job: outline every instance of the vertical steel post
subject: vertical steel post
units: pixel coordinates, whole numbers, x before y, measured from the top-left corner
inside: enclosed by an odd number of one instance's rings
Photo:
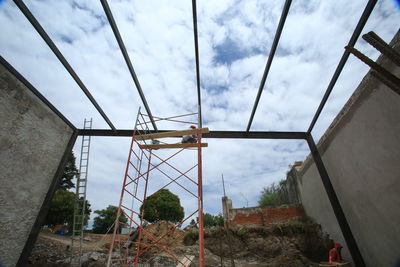
[[[198,198],[199,230],[199,265],[200,267],[204,267],[204,234],[203,213],[203,200],[202,179],[202,161],[201,140],[201,134],[197,134],[198,150]]]
[[[320,175],[323,184],[329,199],[335,215],[352,257],[356,267],[364,267],[366,266],[357,244],[351,230],[344,213],[338,198],[332,184],[329,176],[323,162],[320,154],[311,134],[308,134],[306,138],[308,144],[315,163]]]

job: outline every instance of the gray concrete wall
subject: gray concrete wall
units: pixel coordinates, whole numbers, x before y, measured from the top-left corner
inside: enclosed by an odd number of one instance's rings
[[[298,184],[297,181],[297,168],[302,165],[295,166],[297,165],[291,167],[290,171],[287,172],[286,179],[285,179],[283,184],[281,184],[280,196],[284,204],[300,204],[301,202]],[[301,164],[301,162],[296,162],[296,164]]]
[[[395,262],[400,256],[399,250],[400,238],[400,96],[368,74],[363,80],[350,99],[331,125],[318,144],[319,149],[326,168],[343,209],[367,266],[393,266]],[[333,238],[346,246],[313,160],[309,156],[299,173],[298,178],[301,200],[307,214],[321,224],[323,229]],[[378,62],[400,78],[400,68],[396,66],[385,57],[379,57]],[[400,37],[398,33],[392,44],[400,52]],[[346,258],[350,257],[346,247],[344,253]]]
[[[73,132],[71,128],[38,99],[35,95],[0,64],[0,185],[0,262],[7,266],[15,266],[27,240],[47,192],[55,174],[65,150]]]

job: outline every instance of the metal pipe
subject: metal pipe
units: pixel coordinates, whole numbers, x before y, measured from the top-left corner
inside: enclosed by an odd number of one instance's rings
[[[139,258],[140,250],[140,246],[143,229],[143,225],[145,206],[147,198],[147,194],[148,184],[150,169],[151,164],[152,150],[150,150],[150,154],[149,154],[146,178],[144,178],[145,182],[145,184],[143,196],[143,200],[141,216],[139,217],[140,219],[139,233],[138,237],[135,260],[135,266],[137,265]]]
[[[198,154],[198,207],[199,229],[199,265],[200,267],[204,267],[205,266],[204,255],[204,233],[203,212],[203,198],[202,177],[202,157],[201,138],[201,134],[197,134]]]
[[[311,134],[307,135],[307,141],[316,166],[320,175],[323,184],[336,218],[338,222],[340,228],[356,267],[365,267],[364,261],[352,232],[335,191],[332,184],[320,154]]]
[[[281,16],[277,29],[272,45],[263,75],[259,88],[251,114],[246,130],[246,132],[249,132],[252,124],[257,107],[263,90],[265,85],[266,80],[275,54],[279,41],[291,4],[291,0],[286,0]]]
[[[121,206],[123,202],[123,200],[126,184],[129,169],[129,165],[131,160],[132,149],[134,144],[135,136],[135,131],[133,131],[132,138],[128,155],[128,160],[126,166],[122,188],[120,198],[119,205],[116,218],[114,225],[114,227],[112,239],[110,246],[109,254],[108,256],[107,267],[111,266],[112,257],[112,253],[115,241],[115,239],[117,231],[119,224],[119,218],[121,214]]]
[[[316,112],[307,131],[310,134],[313,129],[317,120],[319,117],[337,81],[345,65],[350,54],[349,51],[345,50],[334,73],[332,78]],[[369,0],[365,8],[355,29],[351,37],[347,46],[351,46],[352,47],[356,44],[357,40],[367,21],[376,4],[377,0]]]
[[[88,98],[111,128],[111,129],[116,130],[116,129],[89,91],[71,66],[48,35],[43,28],[23,2],[22,0],[14,0],[14,2],[21,11],[36,30],[43,39],[59,60],[72,77]]]
[[[202,122],[201,103],[201,95],[200,76],[199,55],[198,36],[197,21],[197,17],[196,0],[192,0],[193,21],[194,38],[195,52],[196,72],[197,95],[198,101],[198,128],[202,128]]]
[[[114,34],[119,46],[126,63],[128,68],[136,87],[141,99],[148,114],[154,129],[157,131],[157,127],[156,125],[148,104],[145,97],[142,89],[130,59],[117,26],[112,14],[111,10],[106,0],[101,0],[102,5],[109,22]]]

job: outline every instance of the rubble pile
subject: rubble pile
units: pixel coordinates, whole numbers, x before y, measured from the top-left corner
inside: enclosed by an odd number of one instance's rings
[[[243,227],[234,227],[227,230],[222,228],[209,229],[205,231],[205,260],[206,266],[224,266],[230,266],[234,262],[235,267],[305,267],[318,266],[318,262],[326,260],[332,242],[328,237],[323,235],[319,225],[301,222],[295,223],[291,223],[247,228]],[[191,255],[195,256],[192,266],[198,266],[198,248],[197,231],[193,230],[185,232],[179,229],[169,231],[175,226],[171,223],[162,221],[145,227],[147,231],[156,239],[165,236],[159,243],[181,259],[184,255]],[[33,250],[28,266],[55,266],[59,267],[69,266],[70,254],[67,237],[50,236],[41,234]],[[88,234],[84,240],[84,253],[82,258],[83,266],[97,267],[105,266],[108,255],[108,249],[112,236]],[[144,266],[176,266],[176,260],[170,255],[155,245],[140,258],[140,263]],[[112,253],[117,258],[127,252],[117,247]],[[144,248],[153,241],[147,237],[143,237],[142,242]],[[128,257],[133,258],[136,249],[131,248]],[[128,240],[128,235],[120,235],[116,238]]]

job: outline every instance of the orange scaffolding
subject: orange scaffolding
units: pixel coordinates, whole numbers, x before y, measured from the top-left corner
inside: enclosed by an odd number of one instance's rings
[[[202,133],[209,133],[207,128],[172,131],[150,134],[148,115],[141,113],[139,109],[131,142],[123,182],[118,210],[108,257],[107,266],[117,263],[123,266],[138,266],[138,264],[148,263],[151,259],[144,259],[144,255],[151,249],[157,248],[166,253],[181,266],[189,266],[194,259],[186,255],[178,257],[168,248],[160,242],[188,220],[197,214],[199,231],[199,254],[198,258],[199,266],[204,266],[204,247],[203,214],[202,171],[202,154],[201,148],[208,145],[201,142]],[[161,236],[155,236],[146,230],[144,223],[144,214],[147,197],[160,190],[171,186],[175,185],[188,194],[197,202],[197,208],[191,212]],[[194,165],[187,166],[183,172],[177,167],[179,160],[174,164],[172,161],[187,151],[193,154],[193,150],[197,151],[197,159],[193,161]],[[192,113],[167,118],[153,117],[158,121],[165,121],[182,124],[198,124],[190,121],[184,121],[178,118],[197,115],[197,113]],[[195,141],[188,143],[177,143],[169,144],[157,139],[164,138],[182,137],[187,135],[194,137]],[[118,233],[121,226],[128,227],[129,231],[135,228],[136,241],[122,239]],[[169,179],[168,183],[160,184],[160,176]],[[127,219],[127,223],[119,221],[123,213]],[[197,169],[197,178],[189,173]],[[141,240],[145,237],[151,242],[145,243]],[[168,155],[170,149],[175,149],[173,153]],[[159,153],[164,153],[161,157]],[[183,159],[188,159],[188,155]],[[152,187],[150,192],[150,184]]]

